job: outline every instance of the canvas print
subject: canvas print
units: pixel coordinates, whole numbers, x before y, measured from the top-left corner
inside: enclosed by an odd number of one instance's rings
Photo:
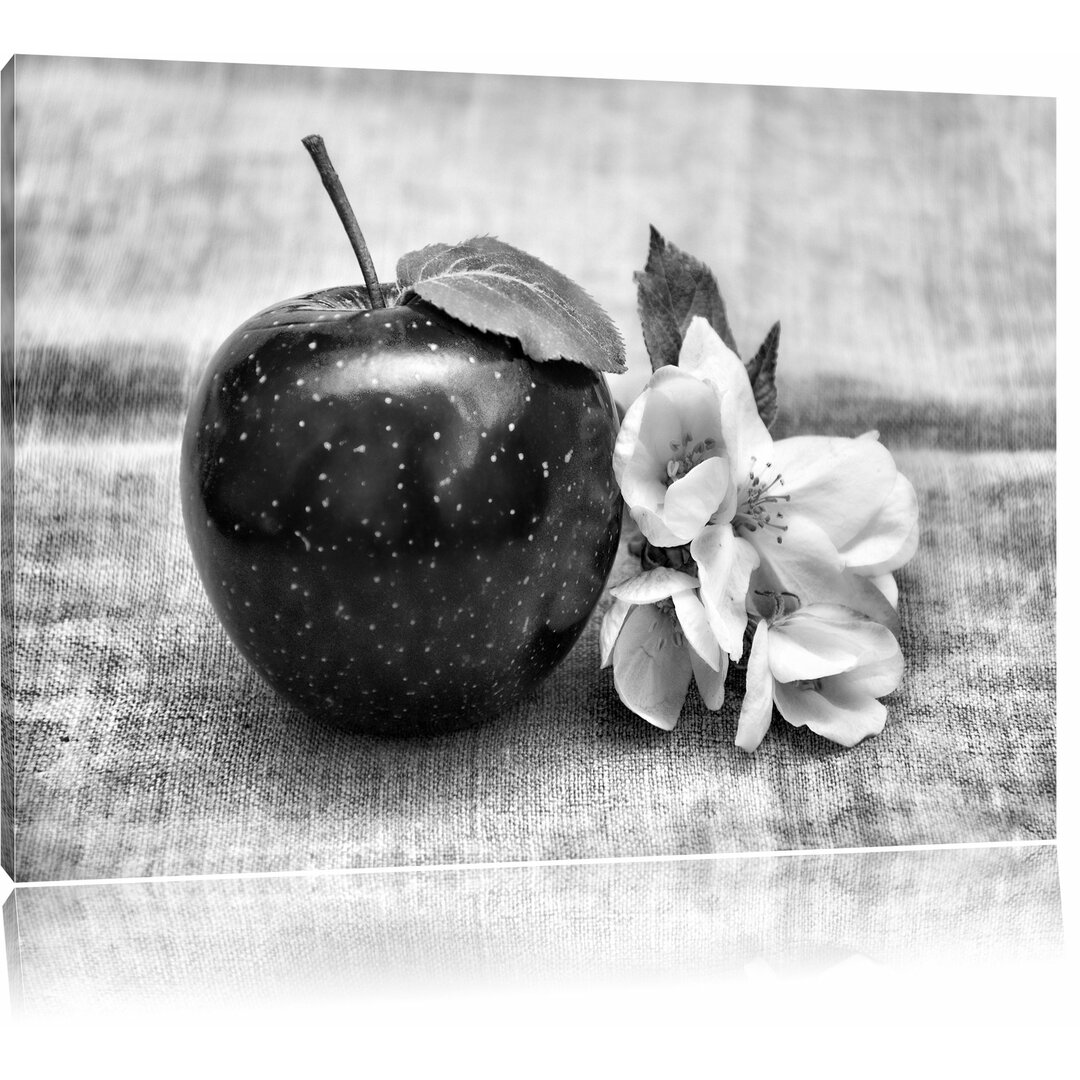
[[[5,146],[14,183],[4,222],[11,310],[4,313],[4,866],[17,882],[1039,840],[1055,837],[1055,106],[1045,98],[17,56],[5,71]]]

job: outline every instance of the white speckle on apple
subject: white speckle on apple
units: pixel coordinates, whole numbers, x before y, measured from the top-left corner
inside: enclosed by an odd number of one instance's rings
[[[502,375],[502,373],[498,371],[494,371],[494,378],[497,380],[501,379]]]
[[[247,438],[247,433],[245,432],[241,432],[239,439],[241,441],[245,441]]]
[[[437,351],[439,346],[435,343],[429,343],[428,346],[431,351]]]
[[[325,450],[329,451],[333,448],[332,447],[331,443],[327,442],[323,442],[323,446]]]
[[[315,402],[321,402],[321,395],[316,392],[312,394],[312,400]]]
[[[391,396],[387,396],[383,399],[387,405],[392,404],[392,400],[393,400]]]
[[[310,342],[309,341],[308,346],[309,350],[315,350],[318,344],[314,340]]]
[[[353,448],[353,453],[366,453],[366,444],[361,444]]]
[[[508,431],[512,432],[515,430],[515,426],[514,422],[510,422],[508,425]]]
[[[305,421],[301,419],[301,420],[298,421],[298,426],[300,427],[304,427],[306,426]]]
[[[569,463],[573,455],[573,447],[565,454],[563,459],[565,463]]]
[[[434,433],[433,431],[433,439],[437,441],[441,438],[441,434],[439,431],[435,431]]]

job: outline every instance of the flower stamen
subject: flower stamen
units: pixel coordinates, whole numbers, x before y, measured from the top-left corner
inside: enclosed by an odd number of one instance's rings
[[[770,529],[782,534],[788,530],[789,526],[773,520],[783,518],[783,512],[775,505],[783,502],[789,503],[791,496],[786,493],[774,493],[772,489],[777,485],[784,487],[783,475],[778,472],[765,482],[767,474],[754,471],[758,460],[753,456],[750,463],[749,484],[733,520],[733,525],[747,532]],[[764,470],[772,469],[772,462],[766,462]],[[781,534],[775,537],[778,544],[784,540]]]
[[[717,443],[716,438],[708,437],[696,442],[692,433],[686,432],[681,443],[672,440],[669,444],[672,454],[666,466],[666,485],[670,486],[676,480],[684,476],[709,456],[716,447]]]

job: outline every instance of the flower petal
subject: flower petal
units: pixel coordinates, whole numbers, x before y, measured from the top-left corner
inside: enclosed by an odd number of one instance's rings
[[[819,436],[798,436],[777,441],[772,446],[770,476],[778,472],[783,478],[783,492],[791,497],[784,516],[806,515],[824,530],[838,549],[854,539],[879,511],[895,485],[896,467],[891,453],[875,439]]]
[[[805,725],[817,734],[846,747],[854,746],[868,736],[879,734],[885,725],[887,708],[870,695],[844,692],[841,688],[824,686],[822,690],[802,689],[793,684],[776,684],[775,691],[777,708],[786,721],[796,727]],[[837,680],[846,678],[840,675]]]
[[[612,461],[615,477],[629,511],[649,541],[661,547],[687,543],[719,505],[730,484],[726,468],[711,465],[670,502],[668,463],[682,454],[685,448],[711,438],[714,444],[703,462],[690,471],[687,478],[708,462],[719,458],[723,451],[719,398],[699,379],[673,366],[660,368],[628,410],[619,431]],[[674,529],[667,519],[669,512],[677,524]],[[718,486],[718,472],[723,475]],[[700,504],[712,502],[707,508]]]
[[[692,668],[688,649],[675,645],[673,620],[652,604],[634,607],[623,626],[613,649],[614,684],[619,697],[630,710],[651,724],[666,730],[673,730],[678,720],[692,676]]]
[[[639,573],[610,589],[611,596],[631,604],[654,604],[679,592],[694,589],[700,585],[698,579],[688,574],[666,567],[658,567]]]
[[[709,625],[704,606],[694,591],[681,591],[672,595],[674,607],[680,626],[691,649],[714,670],[719,670],[721,661],[721,650]]]
[[[764,619],[759,622],[754,634],[746,669],[746,688],[740,712],[735,744],[739,748],[749,753],[755,752],[771,724],[773,703],[774,682],[769,667],[769,627]]]
[[[717,711],[722,707],[725,695],[725,683],[729,665],[727,654],[721,652],[721,662],[718,670],[714,670],[705,663],[703,659],[691,649],[690,656],[693,673],[700,694],[707,709]]]
[[[751,575],[759,562],[759,556],[753,545],[735,535],[730,524],[708,526],[690,545],[691,555],[697,564],[701,590],[701,597],[711,628],[721,648],[737,661],[742,655],[744,635],[747,623],[746,599]]]
[[[867,579],[885,598],[893,609],[896,609],[898,602],[898,588],[895,577],[891,572],[867,577]]]
[[[601,668],[605,668],[612,663],[612,653],[616,641],[626,619],[631,610],[633,605],[623,600],[616,598],[603,617],[599,633],[599,644],[601,659]]]
[[[898,647],[895,637],[884,627],[858,612],[840,606],[820,604],[800,609],[776,621],[771,627],[769,641],[769,661],[771,672],[778,683],[790,683],[800,680],[814,680],[848,671],[865,662],[873,662],[891,656]]]
[[[760,529],[751,532],[740,529],[738,533],[754,546],[759,556],[759,566],[750,585],[752,589],[792,593],[803,604],[836,599],[837,580],[844,568],[837,550],[824,531],[810,519],[797,517],[789,520],[787,530],[781,533],[770,529]]]
[[[686,544],[694,539],[720,506],[731,485],[730,466],[725,457],[711,457],[701,462],[671,484],[666,493],[662,513],[663,524],[677,538],[679,544]],[[653,543],[657,543],[642,526],[643,532]],[[675,546],[666,542],[664,546]]]
[[[875,661],[863,664],[843,675],[844,686],[848,691],[871,695],[876,698],[884,697],[896,690],[900,683],[904,668],[904,658],[897,642],[894,653]]]
[[[897,569],[911,559],[918,545],[918,504],[915,489],[907,478],[897,472],[893,489],[872,519],[850,540],[840,550],[847,566],[866,576],[874,576]]]
[[[852,571],[845,571],[836,581],[834,589],[834,600],[838,603],[861,612],[882,625],[895,635],[899,634],[899,619],[896,609],[882,589],[875,585],[874,579],[864,577]]]
[[[613,469],[618,483],[622,486],[624,473],[635,459],[639,468],[644,468],[647,462],[649,474],[661,478],[666,475],[666,465],[672,454],[670,447],[672,441],[680,445],[685,430],[677,403],[679,392],[663,393],[664,385],[671,380],[684,384],[688,403],[701,393],[700,381],[674,367],[667,366],[656,371],[648,384],[629,406],[620,427],[613,456]]]
[[[899,632],[899,623],[896,611],[882,591],[867,578],[842,568],[838,555],[822,531],[810,521],[795,519],[785,535],[783,547],[757,539],[758,534],[750,534],[761,557],[760,565],[751,578],[747,600],[759,613],[769,615],[772,609],[768,594],[786,592],[793,594],[802,606],[823,602],[837,604],[856,610],[883,624],[895,634]]]
[[[715,388],[720,395],[721,421],[726,449],[735,464],[736,476],[744,477],[748,474],[750,457],[762,457],[768,453],[773,441],[760,416],[747,373],[742,361],[724,343],[704,318],[695,315],[687,329],[680,352],[679,369],[695,375]]]

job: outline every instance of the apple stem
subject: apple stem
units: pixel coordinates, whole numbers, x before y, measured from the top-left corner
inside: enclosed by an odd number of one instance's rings
[[[385,308],[386,304],[369,251],[340,179],[329,158],[322,137],[316,133],[303,138],[302,143],[309,152],[341,221],[360,266],[373,308]]]

